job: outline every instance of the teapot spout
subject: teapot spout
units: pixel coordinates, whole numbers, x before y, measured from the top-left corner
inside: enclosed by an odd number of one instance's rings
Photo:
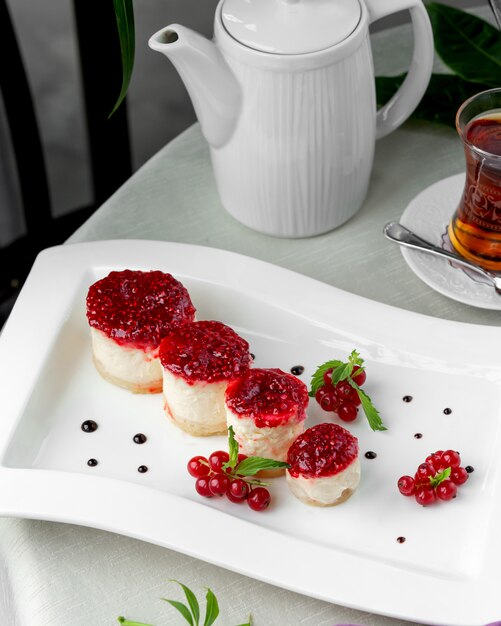
[[[232,135],[239,117],[241,104],[241,88],[236,78],[217,47],[216,44],[190,29],[176,24],[163,28],[150,37],[148,44],[150,48],[162,53],[171,60],[178,71],[189,93],[204,136],[212,147],[217,148],[222,147]]]

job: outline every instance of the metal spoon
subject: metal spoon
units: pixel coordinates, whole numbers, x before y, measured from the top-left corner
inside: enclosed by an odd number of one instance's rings
[[[495,290],[497,294],[501,295],[501,277],[482,268],[467,260],[455,253],[443,249],[423,239],[405,227],[396,222],[391,222],[386,224],[383,230],[384,235],[390,240],[395,242],[403,246],[412,248],[438,256],[443,257],[478,273],[488,280]]]

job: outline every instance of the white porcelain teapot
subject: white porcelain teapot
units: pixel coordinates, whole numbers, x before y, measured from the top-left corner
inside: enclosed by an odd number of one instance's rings
[[[210,146],[213,167],[222,204],[231,215],[250,228],[269,234],[286,237],[310,236],[329,231],[349,219],[361,206],[366,195],[373,160],[375,140],[389,133],[405,121],[420,101],[431,75],[433,59],[433,37],[428,17],[421,0],[220,0],[216,10],[213,42],[180,25],[169,25],[150,37],[149,46],[167,56],[177,68],[190,94],[202,131]],[[414,53],[407,79],[390,101],[376,113],[374,72],[368,28],[374,20],[404,9],[410,9],[414,36]]]

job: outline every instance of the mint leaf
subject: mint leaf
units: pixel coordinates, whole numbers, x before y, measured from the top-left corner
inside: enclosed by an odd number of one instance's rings
[[[195,595],[188,587],[175,579],[171,579],[171,582],[174,582],[181,586],[185,595],[187,601],[192,614],[195,626],[199,626],[200,613],[199,604]]]
[[[261,457],[248,457],[240,462],[235,469],[233,473],[243,476],[252,476],[262,470],[281,468],[289,468],[290,464],[283,462]]]
[[[210,626],[214,623],[217,618],[219,614],[219,608],[218,603],[216,597],[209,587],[207,590],[206,599],[207,602],[205,620],[203,626]]]
[[[334,386],[341,381],[348,379],[353,371],[353,363],[348,362],[334,369],[331,376],[332,385]]]
[[[363,365],[364,361],[360,356],[359,352],[357,350],[353,350],[349,357],[349,362],[354,366],[360,367]]]
[[[368,421],[369,425],[373,431],[383,431],[387,430],[382,421],[379,413],[373,404],[369,396],[351,379],[349,379],[349,383],[357,392],[361,402],[362,407]]]
[[[190,625],[190,626],[194,626],[192,616],[188,608],[183,603],[165,598],[160,598],[164,601],[168,603],[179,611],[179,612]]]
[[[234,430],[231,424],[228,428],[228,434],[229,456],[229,460],[223,465],[222,469],[225,470],[229,469],[233,471],[238,460],[238,455],[239,447],[234,435]]]
[[[439,484],[443,482],[449,478],[451,473],[451,467],[449,467],[434,476],[435,477],[430,476],[430,485],[434,488],[436,488]]]
[[[153,626],[153,625],[140,622],[126,620],[123,616],[119,616],[117,619],[119,623],[123,625],[124,626]]]
[[[319,366],[311,378],[309,397],[314,397],[319,388],[325,385],[324,374],[330,370],[332,370],[331,379],[334,386],[340,381],[348,379],[351,375],[355,366],[362,368],[363,360],[357,351],[353,350],[348,358],[348,362],[344,362],[339,360],[331,360]]]
[[[332,360],[325,363],[319,366],[313,375],[311,381],[310,385],[311,389],[309,393],[309,397],[313,397],[318,389],[324,385],[323,375],[330,369],[334,369],[345,364],[341,361],[337,360]]]

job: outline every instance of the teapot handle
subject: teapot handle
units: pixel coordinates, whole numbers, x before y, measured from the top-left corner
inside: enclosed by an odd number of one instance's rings
[[[419,103],[427,88],[432,71],[434,58],[434,49],[433,36],[430,21],[426,10],[421,0],[365,0],[369,13],[371,22],[401,10],[409,9],[412,21],[414,40],[414,50],[410,68],[402,85],[389,101],[377,112],[376,137],[378,139],[387,135],[401,125],[411,114]]]

